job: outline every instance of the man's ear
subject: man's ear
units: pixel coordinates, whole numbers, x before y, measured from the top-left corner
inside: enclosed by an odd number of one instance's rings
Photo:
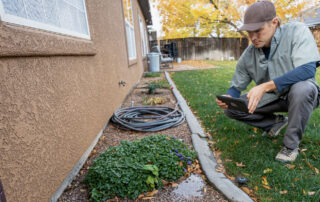
[[[279,24],[279,20],[278,17],[275,17],[274,19],[273,17],[272,24],[276,26]]]

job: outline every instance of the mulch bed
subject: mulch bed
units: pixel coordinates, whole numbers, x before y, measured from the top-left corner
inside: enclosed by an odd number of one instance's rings
[[[192,147],[191,133],[186,122],[183,123],[183,124],[177,127],[157,132],[138,132],[119,129],[117,125],[110,123],[103,133],[94,149],[78,174],[61,196],[58,201],[60,202],[83,201],[89,201],[89,197],[88,188],[82,182],[94,160],[98,157],[100,153],[105,151],[110,146],[119,145],[122,140],[133,140],[143,138],[151,135],[162,134],[182,139],[188,146]],[[187,178],[183,177],[174,183],[170,183],[157,193],[148,199],[142,201],[227,201],[223,195],[215,190],[215,189],[206,182],[206,188],[202,191],[203,197],[199,198],[185,198],[181,196],[174,195],[172,192],[178,184]],[[175,98],[171,90],[167,89],[158,89],[156,94],[152,95],[147,95],[147,89],[142,88],[149,82],[153,80],[165,79],[163,74],[162,78],[158,77],[154,78],[142,78],[137,86],[125,100],[121,107],[129,107],[133,104],[136,106],[147,106],[142,104],[144,97],[163,97],[168,99],[168,102],[157,106],[175,108],[176,104]],[[132,200],[118,199],[108,200],[109,201],[134,201]],[[196,169],[196,173],[203,175],[201,169]]]

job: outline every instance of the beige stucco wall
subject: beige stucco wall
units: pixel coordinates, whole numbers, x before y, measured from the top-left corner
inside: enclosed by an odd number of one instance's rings
[[[134,14],[137,54],[137,61],[129,63],[127,59],[127,50],[121,0],[86,0],[87,11],[92,41],[73,38],[8,24],[0,24],[0,132],[0,177],[2,181],[8,202],[29,201],[48,201],[109,119],[114,111],[118,108],[126,95],[140,77],[143,71],[143,60],[141,53],[140,33],[137,14],[141,13],[138,3],[134,0]],[[117,83],[122,80],[128,84],[124,87]]]

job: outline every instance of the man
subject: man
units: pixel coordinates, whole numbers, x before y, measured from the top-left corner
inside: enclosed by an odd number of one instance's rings
[[[228,109],[228,105],[217,99],[216,101],[219,106],[225,110],[225,114],[229,117],[246,123],[264,130],[263,134],[272,137],[276,137],[282,129],[288,126],[284,136],[284,146],[277,155],[275,159],[283,162],[294,161],[298,154],[298,147],[303,135],[304,130],[313,110],[318,106],[319,100],[320,90],[314,78],[316,70],[316,62],[320,60],[319,55],[315,41],[309,29],[303,23],[295,22],[286,24],[280,27],[280,22],[276,15],[276,11],[272,2],[266,1],[258,1],[253,4],[246,10],[244,18],[244,23],[240,30],[247,31],[252,43],[243,53],[238,62],[227,96],[238,97],[247,101],[249,113]],[[240,96],[241,92],[246,89],[248,85],[253,79],[256,84],[247,94]],[[288,118],[282,115],[274,114],[276,112],[288,112]]]

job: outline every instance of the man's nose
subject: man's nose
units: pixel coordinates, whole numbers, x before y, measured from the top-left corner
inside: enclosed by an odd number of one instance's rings
[[[252,33],[251,36],[251,40],[253,41],[257,39],[257,33]]]

